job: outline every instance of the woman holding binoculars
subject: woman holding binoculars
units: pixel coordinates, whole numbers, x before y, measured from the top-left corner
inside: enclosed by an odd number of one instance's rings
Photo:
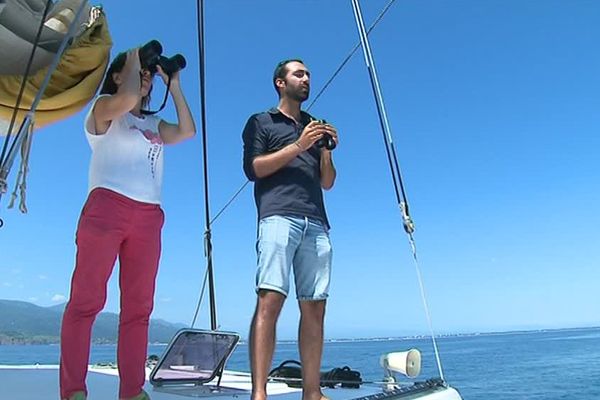
[[[195,125],[180,85],[179,70],[165,72],[159,63],[140,59],[145,46],[118,55],[108,68],[100,94],[93,103],[84,123],[84,130],[92,151],[89,173],[89,194],[80,217],[76,234],[77,251],[69,301],[64,312],[61,334],[60,389],[61,399],[86,400],[87,391],[85,382],[89,359],[92,326],[96,316],[104,308],[108,281],[118,255],[119,259],[120,312],[118,335],[117,358],[120,380],[119,399],[149,400],[147,393],[143,391],[150,314],[152,310],[155,284],[161,249],[161,231],[165,216],[160,206],[163,169],[163,144],[175,144],[195,135]],[[169,91],[175,105],[178,123],[168,123],[157,116],[144,113],[144,108],[148,106],[155,71],[166,83],[170,80]]]

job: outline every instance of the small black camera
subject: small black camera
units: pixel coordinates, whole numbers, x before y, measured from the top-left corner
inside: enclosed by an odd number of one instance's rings
[[[320,148],[325,147],[326,149],[331,151],[331,150],[335,149],[336,145],[336,144],[331,135],[327,133],[326,133],[316,142],[316,146]],[[327,121],[324,119],[317,119],[313,121],[320,123],[321,124],[327,124]]]
[[[169,58],[162,55],[163,49],[159,41],[155,40],[151,40],[139,49],[139,57],[142,68],[147,70],[154,74],[157,72],[157,65],[160,65],[164,72],[169,76],[186,67],[186,61],[183,55],[177,54]]]

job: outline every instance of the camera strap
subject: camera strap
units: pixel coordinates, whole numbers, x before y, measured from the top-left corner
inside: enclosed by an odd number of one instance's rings
[[[166,89],[162,104],[161,105],[158,110],[154,111],[146,110],[140,110],[141,114],[146,115],[153,115],[163,110],[166,105],[169,93],[171,81],[171,77],[169,74]]]

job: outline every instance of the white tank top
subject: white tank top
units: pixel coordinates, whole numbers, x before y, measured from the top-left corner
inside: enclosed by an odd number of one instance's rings
[[[153,116],[147,116],[140,118],[128,113],[112,121],[106,133],[99,135],[95,135],[95,127],[92,110],[99,96],[94,102],[86,117],[84,126],[87,138],[92,151],[89,173],[89,192],[98,187],[109,189],[132,199],[143,202],[155,204],[160,204],[163,172],[163,143],[159,134],[159,126],[160,118]]]

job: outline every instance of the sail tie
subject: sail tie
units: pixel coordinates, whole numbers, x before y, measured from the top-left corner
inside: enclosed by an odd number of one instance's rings
[[[9,209],[13,208],[18,195],[17,196],[17,191],[19,191],[20,200],[19,205],[19,209],[23,214],[27,213],[26,199],[27,175],[29,171],[29,159],[33,137],[33,123],[32,123],[26,133],[23,141],[21,145],[21,162],[18,175],[16,180],[15,185],[8,207]]]

